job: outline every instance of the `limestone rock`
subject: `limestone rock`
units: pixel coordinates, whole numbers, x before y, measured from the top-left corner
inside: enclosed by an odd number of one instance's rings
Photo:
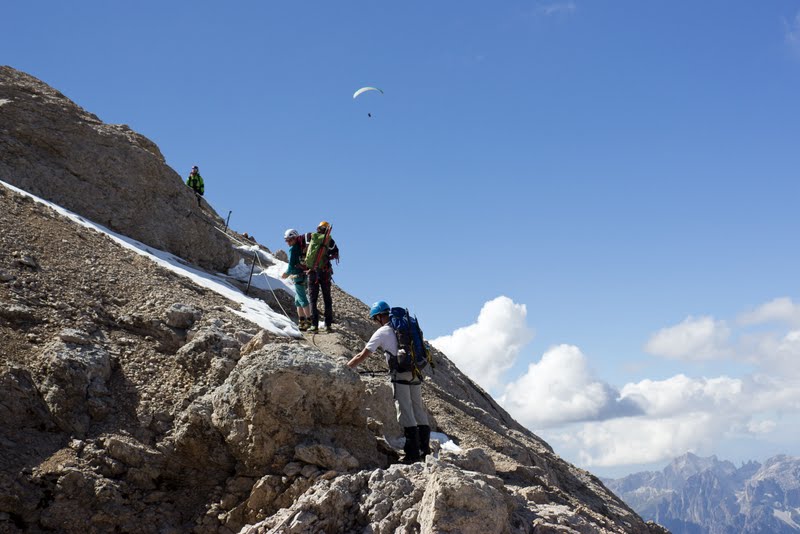
[[[59,337],[63,342],[68,344],[87,345],[91,343],[88,333],[77,329],[71,328],[66,328],[59,333]]]
[[[336,448],[330,446],[318,444],[310,445],[298,445],[295,449],[295,458],[304,462],[336,471],[346,471],[359,467],[359,462],[346,449]]]
[[[495,464],[491,458],[483,449],[477,448],[472,448],[458,452],[444,451],[440,454],[440,458],[444,461],[457,466],[462,469],[492,475],[496,474]]]
[[[101,347],[81,345],[66,345],[62,342],[54,342],[45,347],[42,353],[44,368],[39,382],[43,397],[59,426],[63,429],[81,435],[87,431],[92,419],[100,419],[108,412],[105,400],[109,397],[108,383],[111,373],[110,355]]]
[[[376,466],[382,461],[378,454],[375,438],[368,433],[363,407],[364,391],[357,375],[342,365],[336,365],[320,353],[289,344],[268,346],[241,359],[229,378],[212,395],[214,425],[220,430],[233,454],[253,473],[265,469],[279,471],[294,458],[296,447],[318,445],[346,449],[361,466]]]
[[[261,330],[244,345],[241,350],[241,355],[245,356],[262,348],[270,343],[272,343],[279,339],[277,335],[266,330]]]
[[[167,310],[165,320],[166,325],[173,328],[184,329],[191,328],[195,321],[201,317],[202,312],[193,306],[179,303],[175,303]]]
[[[116,435],[118,436],[109,436],[102,440],[104,448],[108,451],[109,456],[121,462],[127,466],[134,467],[141,467],[145,465],[156,468],[161,461],[161,454],[157,451],[152,450],[133,439]]]
[[[212,326],[202,328],[193,333],[191,340],[180,348],[175,355],[178,363],[192,373],[196,373],[211,370],[215,382],[220,383],[226,378],[235,365],[235,361],[240,358],[240,344],[232,335],[217,327]]]
[[[471,476],[459,469],[441,467],[433,472],[429,478],[420,507],[419,521],[422,532],[447,532],[463,534],[482,534],[488,532],[500,534],[510,532],[510,513],[513,508],[509,494],[504,495],[502,480]]]
[[[33,320],[35,317],[34,311],[30,307],[15,303],[4,302],[0,304],[0,318],[5,319],[13,323],[16,323]]]
[[[480,475],[476,477],[450,465],[432,461],[425,465],[395,466],[370,472],[363,471],[329,480],[321,479],[290,507],[253,526],[242,528],[242,534],[249,534],[275,531],[293,533],[367,531],[377,533],[411,532],[496,533],[511,532],[514,498],[499,478]]]
[[[38,391],[28,371],[18,368],[11,368],[0,372],[0,419],[3,423],[4,430],[10,431],[10,427],[41,427],[52,430],[54,425],[47,406]]]
[[[60,205],[112,230],[210,269],[224,272],[232,263],[233,255],[224,235],[201,219],[212,217],[220,227],[225,223],[208,208],[201,211],[193,193],[183,182],[183,178],[167,166],[159,149],[153,142],[124,125],[107,125],[41,81],[10,67],[0,66],[0,129],[0,179]],[[213,187],[213,180],[206,176],[206,188]]]

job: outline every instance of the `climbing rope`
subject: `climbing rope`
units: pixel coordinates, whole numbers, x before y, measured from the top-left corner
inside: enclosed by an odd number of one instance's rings
[[[259,251],[257,250],[252,252],[261,271],[255,276],[264,275],[268,287],[284,316],[293,324],[295,324],[282,305],[270,283],[269,278],[261,261]],[[228,238],[232,242],[243,247],[250,247],[253,245],[249,245],[237,239],[221,229],[214,223],[206,218],[191,211],[190,213],[208,224]]]
[[[255,276],[264,275],[268,287],[284,316],[293,324],[296,324],[294,322],[283,307],[269,280],[269,275],[265,272],[265,268],[261,261],[259,251],[257,250],[253,252],[255,260],[262,271]],[[208,224],[214,229],[226,236],[231,242],[243,247],[250,247],[252,246],[237,239],[225,231],[221,229],[213,222],[203,216],[190,212],[204,222]],[[315,343],[316,333],[312,333],[310,341],[312,345],[321,350],[321,348]]]
[[[255,251],[255,257],[258,262],[260,270],[262,271],[258,274],[260,275],[264,274],[268,287],[272,293],[274,298],[278,304],[284,315],[291,321],[290,317],[288,315],[284,309],[274,290],[273,289],[269,280],[269,277],[264,270],[264,266],[262,265],[258,251]]]

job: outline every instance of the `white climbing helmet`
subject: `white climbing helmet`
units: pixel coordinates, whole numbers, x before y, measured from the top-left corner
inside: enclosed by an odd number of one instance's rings
[[[286,240],[300,236],[296,229],[287,229],[284,234],[284,239]]]

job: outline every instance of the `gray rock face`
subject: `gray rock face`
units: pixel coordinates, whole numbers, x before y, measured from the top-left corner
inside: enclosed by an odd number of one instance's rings
[[[656,520],[675,533],[768,533],[783,534],[800,532],[800,458],[777,456],[770,459],[762,466],[754,461],[737,468],[730,462],[720,461],[715,457],[703,458],[688,454],[675,460],[661,472],[636,474],[606,483],[645,518]]]
[[[80,437],[87,431],[92,420],[101,420],[111,410],[107,402],[110,396],[108,381],[111,375],[111,365],[109,353],[103,348],[84,345],[72,345],[56,342],[45,347],[42,353],[43,366],[39,379],[39,388],[55,420],[62,429]]]
[[[165,324],[170,327],[184,330],[190,328],[201,315],[201,313],[197,308],[179,303],[174,303],[166,313]]]
[[[504,491],[504,484],[500,479],[486,476],[475,476],[461,470],[444,467],[434,470],[426,484],[426,490],[420,505],[420,526],[423,531],[434,532],[471,533],[478,534],[487,532],[506,533],[511,531],[512,515],[515,508],[512,494]]]
[[[491,475],[496,475],[496,470],[495,465],[491,458],[483,449],[477,448],[468,449],[459,453],[453,453],[448,451],[444,451],[439,455],[444,460],[465,470],[478,472]]]
[[[268,520],[242,529],[240,534],[251,534],[271,532],[296,533],[335,532],[357,532],[366,530],[377,534],[401,532],[433,532],[466,534],[509,533],[515,521],[524,522],[524,517],[514,518],[515,511],[519,513],[512,496],[499,478],[466,472],[447,463],[431,459],[424,465],[420,463],[407,467],[396,466],[338,477],[333,481],[323,480],[311,488],[290,507],[280,511]]]
[[[47,406],[37,389],[29,373],[25,370],[17,368],[12,368],[0,373],[0,420],[3,424],[19,428],[30,427],[44,427],[52,430],[54,425]]]
[[[364,410],[365,391],[358,375],[341,364],[336,364],[322,354],[299,347],[273,345],[243,357],[226,382],[212,394],[213,413],[212,421],[224,437],[234,455],[254,474],[265,470],[280,471],[292,460],[297,459],[331,469],[351,469],[361,466],[376,466],[386,462],[378,457],[375,438],[368,432]]]
[[[167,166],[159,149],[153,142],[124,125],[108,125],[79,107],[60,93],[33,77],[6,66],[0,67],[0,179],[68,209],[108,228],[212,270],[225,271],[233,262],[233,255],[225,237],[200,217],[212,218],[224,224],[207,206],[201,211],[192,192],[183,184],[183,179]]]

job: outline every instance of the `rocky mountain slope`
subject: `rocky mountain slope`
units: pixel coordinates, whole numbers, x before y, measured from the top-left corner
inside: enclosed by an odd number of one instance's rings
[[[0,532],[232,533],[393,532],[665,532],[659,525],[647,524],[594,476],[563,461],[545,443],[513,420],[495,401],[437,352],[438,366],[422,390],[435,427],[461,446],[410,466],[396,464],[399,429],[382,358],[373,357],[362,375],[344,365],[374,330],[365,305],[335,287],[336,333],[297,339],[268,332],[233,312],[239,305],[121,246],[104,234],[73,223],[50,208],[0,184],[0,506]],[[218,219],[208,206],[198,207],[175,173],[167,170],[153,144],[125,128],[104,125],[40,81],[4,66],[0,72],[0,178],[146,243],[169,250],[192,263],[216,269],[232,265],[237,252],[213,225]],[[190,211],[209,220],[211,229],[181,239],[175,229]],[[134,211],[149,208],[129,194],[159,182],[145,204],[161,206],[139,219]],[[126,175],[124,188],[106,163],[142,168]]]
[[[204,267],[224,272],[232,260],[229,244],[225,237],[207,224],[197,224],[201,212],[193,193],[183,185],[181,178],[167,165],[159,149],[153,142],[124,125],[108,125],[79,107],[60,93],[37,79],[7,66],[0,66],[0,176],[7,182],[67,208],[111,229],[162,250],[168,251]]]
[[[800,458],[777,456],[766,461],[764,465],[754,462],[747,463],[738,468],[730,462],[720,461],[715,457],[701,458],[690,453],[675,460],[660,472],[642,472],[619,479],[606,481],[607,485],[644,517],[652,519],[666,526],[674,533],[711,533],[715,534],[754,533],[770,533],[779,534],[800,532]]]

